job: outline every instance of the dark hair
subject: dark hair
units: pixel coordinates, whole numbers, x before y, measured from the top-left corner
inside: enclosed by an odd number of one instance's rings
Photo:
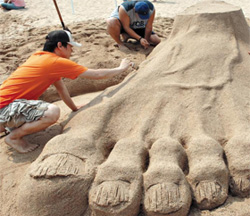
[[[59,42],[47,41],[46,41],[43,48],[43,51],[54,52],[54,51],[57,46],[57,43]],[[67,45],[67,42],[60,42],[62,43],[62,47],[63,45],[66,49]]]

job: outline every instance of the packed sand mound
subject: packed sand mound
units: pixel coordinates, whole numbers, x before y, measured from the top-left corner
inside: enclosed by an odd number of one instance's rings
[[[19,192],[16,198],[17,208],[20,216],[41,215],[72,215],[78,216],[91,214],[101,216],[135,216],[139,214],[182,216],[187,215],[192,203],[200,209],[210,210],[220,206],[227,200],[232,201],[231,195],[246,197],[250,195],[250,185],[249,181],[250,171],[249,103],[250,99],[249,88],[249,70],[250,66],[248,53],[249,43],[249,28],[240,8],[222,2],[208,1],[190,8],[183,14],[176,17],[173,30],[168,40],[160,44],[140,66],[139,70],[131,74],[120,84],[107,90],[92,101],[67,124],[63,133],[50,140],[39,157],[28,169],[19,188]],[[223,206],[214,211],[214,215],[229,215]],[[234,215],[247,215],[250,211],[249,207]]]

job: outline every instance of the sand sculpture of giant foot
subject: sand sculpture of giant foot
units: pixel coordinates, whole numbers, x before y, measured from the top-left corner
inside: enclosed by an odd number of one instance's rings
[[[249,118],[250,84],[249,29],[242,12],[240,8],[221,2],[210,1],[201,3],[187,9],[184,13],[176,17],[171,35],[166,41],[161,43],[140,66],[139,70],[129,75],[122,83],[107,90],[89,104],[89,108],[78,113],[67,125],[64,133],[50,140],[39,157],[30,167],[24,177],[17,198],[18,208],[21,216],[62,216],[66,215],[79,216],[87,215],[106,216],[135,216],[142,213],[152,216],[164,215],[177,216],[184,216],[188,214],[192,202],[201,209],[212,209],[223,204],[230,193],[243,197],[250,195],[250,131]]]

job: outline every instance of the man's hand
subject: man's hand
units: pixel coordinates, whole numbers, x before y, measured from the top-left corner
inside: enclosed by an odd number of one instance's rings
[[[87,104],[84,104],[76,106],[77,109],[76,110],[72,110],[73,112],[77,111],[86,105]]]
[[[120,64],[119,68],[123,70],[121,71],[125,71],[131,66],[133,66],[133,62],[132,62],[126,58],[124,60],[123,58]]]
[[[146,49],[150,46],[149,42],[144,38],[141,38],[140,40],[140,44]]]

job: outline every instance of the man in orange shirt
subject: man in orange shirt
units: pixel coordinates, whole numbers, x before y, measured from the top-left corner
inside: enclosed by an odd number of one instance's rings
[[[55,86],[61,98],[72,111],[76,111],[83,106],[76,106],[71,98],[67,89],[62,80],[63,77],[73,79],[79,77],[93,79],[102,79],[111,77],[119,74],[128,69],[132,64],[129,60],[125,59],[122,60],[119,67],[110,69],[89,69],[74,62],[69,59],[71,55],[73,46],[80,47],[81,44],[74,42],[70,32],[63,30],[51,31],[47,36],[43,50],[35,53],[22,65],[14,72],[10,76],[0,87],[0,131],[2,132],[6,130],[10,132],[5,139],[5,143],[12,147],[20,153],[24,153],[32,151],[38,146],[26,142],[23,138],[26,135],[43,130],[56,122],[59,118],[60,114],[60,110],[57,106],[38,99],[47,88],[52,84]]]

